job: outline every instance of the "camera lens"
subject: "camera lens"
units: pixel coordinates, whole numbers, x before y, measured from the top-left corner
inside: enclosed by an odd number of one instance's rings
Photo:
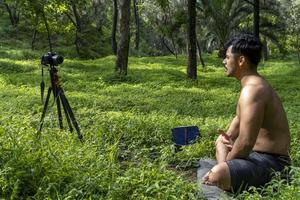
[[[63,63],[64,58],[63,57],[56,54],[57,55],[53,55],[52,58],[53,65],[57,65]]]

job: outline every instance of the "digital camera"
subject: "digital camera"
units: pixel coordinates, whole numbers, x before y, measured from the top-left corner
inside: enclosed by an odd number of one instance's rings
[[[63,63],[64,58],[61,56],[55,53],[48,52],[48,53],[42,56],[41,60],[41,64],[44,65],[56,66],[62,63]]]

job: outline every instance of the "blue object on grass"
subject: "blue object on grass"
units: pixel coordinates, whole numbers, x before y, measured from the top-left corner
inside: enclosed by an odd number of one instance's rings
[[[199,128],[196,126],[182,126],[180,127],[176,127],[172,129],[172,134],[173,142],[174,142],[176,146],[180,146],[192,144],[200,135]]]

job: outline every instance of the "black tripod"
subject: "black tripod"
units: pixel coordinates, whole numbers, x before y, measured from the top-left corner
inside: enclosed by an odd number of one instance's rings
[[[60,85],[59,81],[59,77],[57,73],[58,71],[55,67],[54,65],[50,65],[50,69],[49,70],[50,74],[51,86],[49,86],[48,91],[41,118],[40,123],[39,132],[41,132],[43,126],[44,120],[48,105],[51,92],[52,91],[54,95],[54,102],[55,100],[57,106],[58,116],[59,125],[60,129],[63,129],[63,125],[61,109],[61,103],[69,126],[70,133],[71,132],[73,132],[73,125],[76,130],[78,135],[78,138],[82,141],[83,137],[81,133],[73,112],[61,86]]]

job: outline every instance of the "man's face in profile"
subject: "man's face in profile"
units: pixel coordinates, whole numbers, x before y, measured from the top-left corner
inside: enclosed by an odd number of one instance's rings
[[[223,61],[224,66],[226,75],[229,77],[232,77],[236,75],[238,68],[238,55],[233,53],[232,52],[232,46],[230,46],[227,50],[225,56],[225,57]]]

